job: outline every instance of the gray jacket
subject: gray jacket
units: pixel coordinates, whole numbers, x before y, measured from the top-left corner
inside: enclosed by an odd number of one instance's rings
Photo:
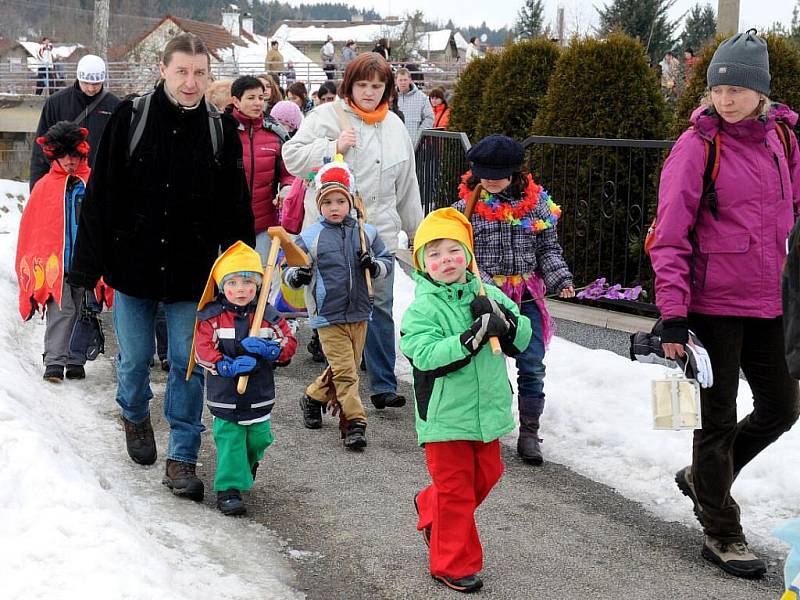
[[[398,92],[398,106],[405,118],[405,125],[411,139],[412,146],[416,147],[417,142],[422,130],[429,129],[433,126],[434,118],[433,110],[428,97],[412,83],[408,92],[402,93]]]

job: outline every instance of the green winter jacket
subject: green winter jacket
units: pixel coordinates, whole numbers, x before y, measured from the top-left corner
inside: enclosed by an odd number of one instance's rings
[[[488,343],[473,357],[461,342],[459,337],[474,322],[469,305],[479,292],[479,281],[469,272],[466,284],[438,285],[420,273],[415,273],[416,287],[415,298],[402,317],[400,349],[412,364],[416,405],[416,426],[419,443],[459,440],[490,442],[513,430],[516,425],[511,412],[512,392],[507,373],[505,356],[494,356]],[[512,311],[518,318],[515,337],[501,339],[501,346],[505,355],[515,355],[527,347],[532,334],[529,318],[520,315],[517,305],[494,286],[486,286],[486,294]]]

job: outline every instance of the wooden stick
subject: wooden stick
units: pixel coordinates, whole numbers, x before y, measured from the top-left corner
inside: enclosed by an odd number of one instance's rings
[[[470,220],[480,193],[483,189],[479,183],[474,189],[471,194],[465,205],[465,209],[464,214],[468,221]],[[477,260],[474,256],[472,261],[473,267],[473,274],[477,277],[480,286],[479,293],[480,296],[486,296],[485,291],[477,265]],[[499,340],[496,336],[492,336],[489,341],[492,352],[495,355],[499,355],[501,351]]]
[[[365,212],[362,198],[357,192],[354,196],[354,206],[357,215],[359,228],[361,252],[364,253],[367,251],[366,241],[364,228],[365,216]],[[368,269],[364,269],[365,276],[369,300],[372,302],[374,297],[371,279],[371,275]]]
[[[251,336],[257,336],[259,335],[264,314],[270,291],[271,283],[275,269],[275,265],[281,245],[281,241],[280,237],[276,235],[272,239],[269,253],[267,259],[266,271],[262,280],[262,285],[255,313],[249,334]],[[239,377],[237,385],[237,390],[240,395],[245,393],[250,375],[243,375]]]

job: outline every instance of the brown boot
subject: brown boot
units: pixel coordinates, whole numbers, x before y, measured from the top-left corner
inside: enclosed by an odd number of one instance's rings
[[[729,573],[742,578],[760,578],[766,573],[766,563],[749,550],[747,543],[743,542],[725,543],[707,535],[701,554],[707,560]]]
[[[122,422],[125,430],[127,451],[131,459],[138,464],[147,465],[151,465],[156,461],[157,453],[153,430],[149,416],[140,423],[134,423],[122,417]]]
[[[191,499],[197,501],[202,501],[204,494],[204,484],[196,475],[196,465],[188,462],[167,459],[166,464],[166,471],[162,483],[171,489],[173,494]]]
[[[520,414],[520,424],[517,451],[522,460],[528,464],[539,465],[543,464],[543,458],[540,446],[540,439],[538,435],[539,427],[539,414],[535,416]]]

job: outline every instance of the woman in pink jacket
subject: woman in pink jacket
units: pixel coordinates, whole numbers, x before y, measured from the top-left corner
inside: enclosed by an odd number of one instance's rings
[[[239,124],[239,134],[243,151],[243,162],[255,220],[256,248],[265,260],[270,242],[266,231],[271,226],[279,225],[279,215],[278,188],[284,185],[291,185],[294,179],[286,170],[281,159],[281,149],[283,141],[288,137],[284,129],[269,117],[263,116],[265,85],[257,78],[250,76],[241,76],[231,85],[231,94],[234,106],[232,114]]]
[[[713,387],[701,390],[703,428],[695,431],[692,464],[677,473],[676,484],[691,499],[706,536],[701,556],[728,572],[741,577],[760,577],[767,565],[749,550],[741,527],[739,507],[730,494],[731,486],[743,467],[791,427],[798,417],[798,382],[789,375],[784,356],[780,276],[786,253],[786,241],[800,202],[800,152],[791,132],[799,116],[783,105],[772,103],[766,96],[771,88],[767,44],[751,30],[724,41],[715,52],[707,72],[709,93],[692,116],[692,127],[682,134],[669,155],[661,175],[657,223],[651,257],[656,276],[656,294],[664,325],[662,341],[666,356],[683,355],[690,328],[706,346],[713,369]],[[715,138],[720,150],[720,163],[714,189],[703,191],[706,145]],[[740,367],[750,384],[754,401],[753,411],[738,423],[736,406]]]

